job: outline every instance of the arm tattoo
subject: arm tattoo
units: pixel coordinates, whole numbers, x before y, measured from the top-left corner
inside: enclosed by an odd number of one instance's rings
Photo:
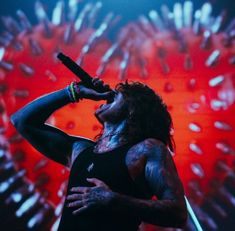
[[[168,227],[181,227],[185,224],[187,216],[186,208],[184,198],[184,192],[182,184],[178,176],[177,171],[170,153],[166,146],[158,140],[152,139],[148,139],[143,142],[143,147],[142,152],[144,152],[147,157],[147,161],[145,167],[145,178],[152,192],[159,200],[144,200],[117,194],[114,200],[113,208],[123,212],[131,213],[140,218],[142,221],[153,224]]]

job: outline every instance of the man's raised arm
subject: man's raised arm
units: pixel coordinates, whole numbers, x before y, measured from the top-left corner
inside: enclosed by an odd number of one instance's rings
[[[35,100],[28,104],[18,111],[11,116],[11,120],[13,124],[20,134],[31,144],[40,152],[45,155],[49,158],[54,160],[64,165],[68,165],[68,158],[71,154],[72,146],[74,142],[74,138],[68,135],[57,128],[44,123],[53,112],[71,102],[68,92],[68,89],[63,89],[58,91],[45,95]]]

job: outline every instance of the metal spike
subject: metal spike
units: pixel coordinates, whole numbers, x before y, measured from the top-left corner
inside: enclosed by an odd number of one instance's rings
[[[224,32],[227,34],[229,34],[230,31],[234,29],[235,29],[235,17],[229,24],[226,28]]]
[[[21,31],[21,29],[17,22],[11,17],[7,16],[8,17],[3,17],[1,18],[2,22],[5,27],[12,35],[17,36]]]
[[[171,13],[167,5],[162,5],[161,8],[161,13],[163,20],[164,23],[167,28],[169,25],[169,16]]]
[[[234,195],[233,195],[223,186],[216,185],[215,188],[216,192],[215,194],[218,199],[219,197],[221,201],[222,200],[225,204],[231,208],[234,208],[235,206],[235,199]]]
[[[143,15],[142,14],[139,18],[140,25],[141,25],[143,30],[145,31],[148,36],[148,37],[152,38],[150,37],[154,38],[156,33],[155,32],[151,24],[148,19],[148,18]]]
[[[212,198],[207,197],[205,201],[204,200],[204,205],[205,203],[208,208],[208,206],[214,211],[212,212],[217,214],[216,215],[223,219],[227,217],[228,215],[221,205],[219,205],[216,201],[211,199]]]
[[[114,43],[106,52],[102,58],[101,59],[101,63],[96,73],[98,75],[96,76],[101,76],[104,72],[108,63],[109,63],[111,59],[116,53],[120,45],[119,43]]]
[[[226,110],[229,106],[228,102],[216,99],[214,99],[210,101],[210,106],[212,110],[216,111],[223,110],[221,109]]]
[[[25,200],[23,204],[17,209],[15,213],[16,217],[21,218],[25,214],[34,208],[37,204],[40,198],[40,194],[37,192]]]
[[[220,30],[225,20],[226,15],[226,11],[222,11],[222,13],[218,16],[216,18],[212,26],[211,25],[211,29],[212,33],[218,33]]]
[[[108,29],[114,15],[112,14],[114,13],[109,13],[105,18],[97,30],[89,37],[88,41],[83,47],[80,54],[78,60],[77,58],[77,62],[80,66],[82,64],[84,56],[85,56],[98,41],[104,34]]]
[[[0,61],[0,67],[8,71],[12,71],[14,68],[13,64],[9,62],[5,61]]]
[[[216,144],[216,148],[223,152],[225,154],[231,154],[231,155],[235,154],[235,152],[230,145],[224,142],[217,142]]]
[[[200,46],[202,49],[210,49],[212,45],[212,34],[209,30],[205,30],[203,34],[203,39]]]
[[[68,6],[69,8],[68,17],[69,21],[75,22],[74,21],[77,13],[78,7],[78,1],[76,0],[69,0]]]
[[[212,11],[212,6],[209,2],[205,2],[207,3],[204,3],[201,9],[201,15],[200,20],[201,24],[205,26],[209,24],[210,20],[210,18]]]
[[[34,172],[40,170],[45,167],[48,163],[48,160],[46,159],[42,159],[36,163],[33,168],[33,170]]]
[[[232,173],[232,169],[227,165],[225,161],[219,160],[216,162],[215,168],[216,170],[224,173],[228,174]]]
[[[55,74],[50,71],[51,70],[47,70],[46,69],[45,74],[51,82],[57,82],[58,80],[58,79]]]
[[[126,75],[127,70],[129,62],[130,62],[130,53],[128,49],[124,51],[123,58],[121,62],[120,63],[119,67],[120,71],[119,76],[119,80],[124,80]]]
[[[23,29],[24,29],[28,32],[32,32],[32,26],[30,22],[25,14],[22,10],[17,10],[17,11],[16,13],[20,21],[20,23]]]
[[[205,173],[202,167],[199,163],[194,163],[190,165],[191,169],[194,174],[200,178],[204,178],[205,177]]]
[[[232,55],[229,59],[229,64],[234,65],[235,65],[235,55]]]
[[[188,183],[188,187],[190,191],[190,198],[192,198],[196,200],[200,200],[201,201],[204,197],[204,195],[198,182],[199,181],[191,180]]]
[[[22,51],[23,49],[23,45],[20,41],[16,40],[14,40],[12,44],[13,48],[17,51]]]
[[[179,47],[178,49],[180,53],[184,53],[188,51],[188,45],[182,33],[178,31],[174,34],[176,34],[177,39],[179,43]]]
[[[12,41],[13,40],[6,37],[3,35],[4,36],[0,36],[0,45],[5,47],[9,46]]]
[[[164,89],[163,87],[164,92],[169,93],[171,93],[174,89],[174,88],[171,82],[166,82],[164,85]]]
[[[63,24],[65,20],[64,6],[64,2],[63,0],[59,0],[56,4],[56,5],[53,10],[52,17],[52,23],[57,26],[59,26],[63,25]]]
[[[44,52],[43,51],[38,41],[32,38],[29,38],[29,43],[32,54],[36,56],[40,55]]]
[[[192,141],[189,145],[189,149],[195,153],[199,155],[202,155],[203,153],[202,149],[201,148],[197,143],[193,142]]]
[[[51,206],[47,205],[49,204],[44,204],[43,207],[38,210],[27,222],[27,228],[30,230],[37,230],[40,226],[41,228],[43,223],[44,224],[47,219],[52,216],[52,211]],[[48,195],[48,192],[47,193]]]
[[[0,45],[2,42],[2,45],[6,47],[10,45],[14,40],[14,36],[9,32],[8,31],[4,31],[2,35],[1,37],[0,35]]]
[[[36,187],[40,187],[46,184],[46,182],[47,184],[50,178],[46,173],[40,173],[42,174],[38,175],[35,181],[35,185]]]
[[[202,131],[202,130],[201,126],[196,123],[192,122],[190,122],[188,126],[191,131],[198,133]]]
[[[158,45],[157,48],[157,55],[160,59],[164,59],[165,58],[167,53],[165,48],[163,46],[162,42],[160,42],[156,45]]]
[[[224,82],[225,78],[223,75],[218,75],[220,76],[217,76],[209,80],[209,82],[208,82],[210,87],[215,87],[222,84]]]
[[[193,62],[191,56],[188,54],[185,55],[184,65],[184,69],[187,71],[192,69],[193,67]]]
[[[48,17],[42,4],[40,1],[36,1],[35,6],[35,13],[39,21],[40,22],[44,20],[48,20]]]
[[[175,3],[173,9],[174,22],[176,30],[180,30],[183,26],[183,18],[182,5],[179,3]]]
[[[214,123],[214,127],[220,130],[229,131],[233,130],[233,128],[229,124],[222,121],[215,121]]]
[[[11,161],[6,160],[8,161],[3,161],[5,162],[1,163],[0,167],[0,171],[1,177],[4,173],[5,174],[7,175],[13,173],[11,172],[15,170],[15,169],[13,161],[9,160]]]
[[[166,63],[165,59],[160,59],[160,63],[162,70],[162,71],[164,74],[168,74],[170,72],[170,68],[168,64]]]
[[[194,17],[193,30],[193,31],[195,35],[200,35],[201,33],[201,24],[200,22],[201,12],[202,11],[199,10],[195,11]]]
[[[27,98],[29,95],[29,91],[27,90],[20,89],[16,89],[13,93],[13,95],[17,98]]]
[[[193,205],[193,210],[194,208],[195,213],[199,219],[200,220],[201,220],[204,225],[207,228],[205,229],[212,230],[218,230],[218,226],[214,219],[213,219],[204,211],[198,206],[191,201],[191,203],[189,204]],[[203,231],[203,230],[200,224],[199,223],[195,223],[198,225],[196,227],[194,224],[193,229],[195,229],[195,226],[198,231]],[[191,217],[192,219],[192,216]]]
[[[140,68],[140,76],[145,79],[146,78],[148,77],[148,72],[146,68],[147,63],[146,59],[139,54],[137,56],[137,63]]]
[[[20,70],[25,74],[25,75],[30,76],[34,75],[35,72],[33,68],[28,65],[22,63],[20,64],[19,65]]]
[[[18,150],[20,149],[17,150],[12,153],[13,155],[12,154],[13,158],[13,161],[19,162],[18,161],[20,162],[25,160],[26,154],[23,150]]]
[[[94,26],[99,10],[102,8],[102,2],[96,2],[96,3],[92,9],[91,10],[88,16],[88,27],[91,28]]]
[[[0,93],[3,94],[7,92],[8,88],[8,86],[6,84],[2,83],[0,85]],[[0,152],[0,158],[1,156],[1,150]]]
[[[205,65],[208,67],[212,67],[212,66],[216,65],[216,64],[218,61],[221,54],[220,50],[216,49],[218,50],[214,50],[211,54],[206,61]]]
[[[79,15],[75,22],[74,27],[76,32],[77,32],[81,31],[83,27],[85,22],[85,18],[89,11],[91,10],[93,5],[91,3],[87,3],[82,10]]]
[[[36,1],[35,6],[35,13],[37,17],[39,22],[43,24],[44,28],[44,36],[48,38],[51,38],[52,36],[52,31],[49,24],[49,20],[44,8],[41,2],[40,1]]]
[[[226,47],[230,47],[233,43],[233,41],[235,37],[235,28],[233,29],[232,29],[229,31],[228,32],[225,36],[225,38],[223,40],[223,45]]]
[[[151,10],[148,15],[149,15],[149,17],[152,23],[156,29],[160,31],[163,30],[164,26],[163,27],[163,23],[157,11],[153,10]]]
[[[176,27],[174,21],[174,16],[172,12],[170,12],[167,16],[168,19],[167,22],[168,29],[174,32],[175,30],[176,32]]]
[[[10,177],[6,180],[0,183],[0,194],[4,193],[10,189],[14,184],[26,174],[26,170],[24,169],[19,171],[16,174]]]
[[[66,30],[65,28],[63,39],[65,44],[71,44],[73,40],[74,30],[74,24],[75,23],[71,22],[66,26]]]
[[[195,90],[196,88],[197,82],[195,78],[191,78],[187,81],[187,85],[186,85],[188,90],[191,91]],[[193,110],[192,108],[191,110]]]
[[[192,1],[185,1],[183,7],[183,16],[184,26],[187,27],[191,27],[192,25],[193,9],[193,5]]]
[[[0,47],[0,63],[3,59],[6,51],[4,47]]]

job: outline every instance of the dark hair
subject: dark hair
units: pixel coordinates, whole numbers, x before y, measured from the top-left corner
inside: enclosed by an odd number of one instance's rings
[[[155,138],[161,141],[170,148],[171,151],[174,151],[175,145],[171,132],[173,128],[173,125],[171,116],[167,109],[167,107],[160,96],[154,92],[151,88],[144,84],[139,82],[133,82],[129,83],[127,81],[124,83],[118,83],[115,88],[118,91],[122,93],[124,97],[128,104],[129,111],[128,124],[128,137],[132,139],[132,141],[137,142],[143,140],[147,138]]]

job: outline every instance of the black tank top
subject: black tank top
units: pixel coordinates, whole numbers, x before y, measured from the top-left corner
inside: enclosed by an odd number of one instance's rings
[[[127,151],[133,145],[129,144],[126,144],[113,150],[103,153],[98,154],[93,152],[94,146],[88,147],[80,153],[74,162],[70,172],[67,194],[72,187],[85,186],[95,186],[85,180],[88,178],[98,178],[107,184],[112,191],[138,198],[149,199],[152,197],[147,193],[147,190],[139,188],[134,182],[129,175],[128,169],[125,163],[125,159]],[[65,202],[58,231],[136,231],[141,221],[136,217],[132,216],[132,214],[123,214],[119,212],[105,211],[100,210],[89,212],[87,211],[83,213],[75,215],[72,214],[73,209],[66,207],[67,203]]]

